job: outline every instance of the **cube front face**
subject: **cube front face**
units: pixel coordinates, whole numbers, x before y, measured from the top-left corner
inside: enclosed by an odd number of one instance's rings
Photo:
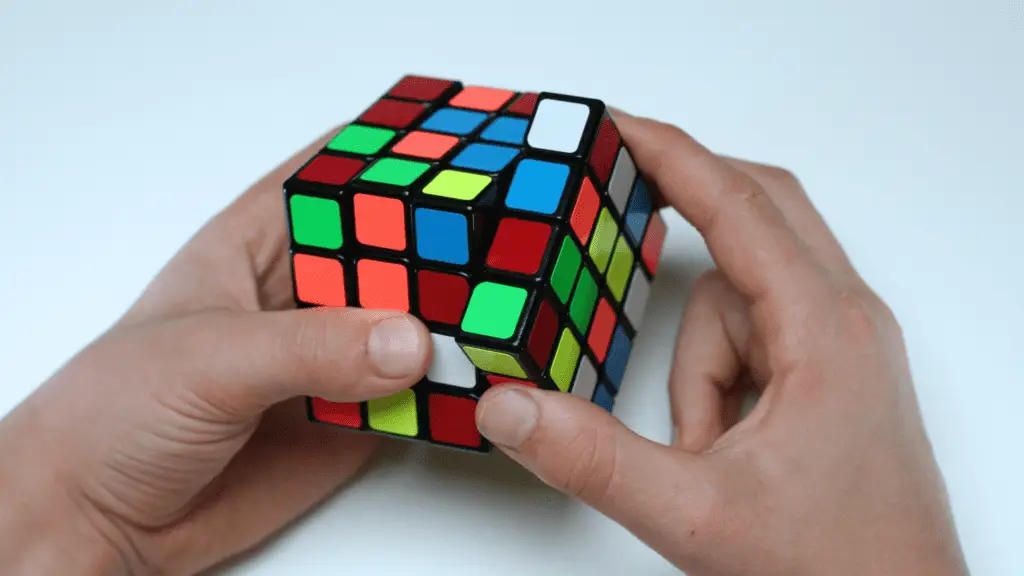
[[[422,319],[432,333],[434,359],[426,378],[410,389],[383,399],[348,404],[309,399],[309,418],[318,422],[485,453],[491,448],[476,430],[474,413],[479,396],[489,387],[511,382],[575,394],[610,411],[620,388],[635,339],[640,329],[667,230],[602,101],[550,93],[528,93],[464,84],[453,80],[407,76],[394,85],[284,183],[296,303],[299,307],[346,306],[407,311]]]

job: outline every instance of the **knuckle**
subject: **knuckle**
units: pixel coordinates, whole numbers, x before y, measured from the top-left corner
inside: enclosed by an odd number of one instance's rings
[[[765,201],[766,195],[765,189],[753,178],[741,170],[733,169],[725,171],[715,186],[713,196],[714,200],[709,202],[699,224],[694,223],[708,235],[716,234],[721,216],[742,206],[752,207]]]
[[[702,228],[712,234],[722,214],[733,210],[739,205],[752,206],[765,201],[766,192],[763,186],[755,179],[741,170],[735,169],[727,169],[720,175],[718,181],[714,186],[713,196],[715,200],[709,203],[703,218],[703,224],[697,228]]]
[[[664,122],[656,121],[652,128],[657,139],[669,145],[682,143],[690,140],[690,136],[682,129],[675,125]]]
[[[791,189],[802,190],[803,186],[799,178],[790,170],[779,166],[771,165],[766,165],[762,167],[762,172],[765,178],[779,187],[785,189]]]
[[[668,146],[662,145],[653,149],[648,159],[649,166],[646,170],[656,186],[664,187],[665,183],[675,182],[677,179],[673,173],[674,168],[673,165],[672,151]]]
[[[864,298],[866,303],[883,321],[895,323],[897,321],[895,314],[885,301],[872,291],[868,290]]]
[[[652,127],[653,137],[651,141],[653,145],[649,159],[650,166],[647,170],[654,181],[664,183],[678,180],[673,173],[678,162],[679,154],[691,140],[688,134],[678,127],[673,125],[660,122],[656,122]]]
[[[718,269],[712,269],[704,272],[698,276],[694,282],[686,312],[691,315],[716,315],[733,309],[732,289],[727,278]]]
[[[857,346],[874,346],[880,341],[883,328],[873,305],[860,295],[850,291],[843,291],[838,294],[836,308],[841,332],[847,341]]]
[[[739,170],[730,170],[730,176],[725,180],[726,188],[725,192],[732,195],[738,200],[744,203],[752,204],[763,200],[766,193],[765,188],[753,178]]]
[[[558,488],[570,495],[586,502],[597,503],[604,499],[609,492],[615,475],[618,461],[614,436],[607,434],[597,433],[593,430],[581,430],[570,439],[567,446],[569,453],[575,456],[558,483]]]
[[[305,378],[314,379],[325,367],[338,361],[344,355],[348,372],[360,365],[352,355],[363,348],[344,346],[337,342],[336,332],[324,313],[314,313],[293,324],[291,330],[283,331],[281,349],[285,356],[294,359],[292,369]]]
[[[723,274],[717,269],[711,269],[703,272],[698,276],[694,282],[694,294],[709,294],[721,289],[725,280]]]
[[[902,328],[898,319],[891,307],[873,292],[869,292],[865,299],[866,305],[873,311],[876,322],[882,332],[888,333],[892,333],[900,337],[902,336]]]

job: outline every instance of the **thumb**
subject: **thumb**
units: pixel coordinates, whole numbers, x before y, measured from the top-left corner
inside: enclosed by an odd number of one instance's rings
[[[500,449],[552,487],[577,498],[618,523],[659,552],[674,560],[690,554],[687,544],[691,536],[702,529],[716,505],[709,467],[699,456],[670,448],[637,435],[600,407],[569,394],[505,384],[489,389],[483,396],[477,410],[477,422],[482,434]]]
[[[178,337],[183,339],[182,364],[193,373],[183,379],[197,397],[228,413],[239,416],[256,415],[274,404],[296,396],[315,396],[336,402],[356,402],[389,395],[416,384],[425,374],[431,358],[430,334],[424,325],[413,317],[399,312],[338,307],[265,312],[215,314],[194,316]]]

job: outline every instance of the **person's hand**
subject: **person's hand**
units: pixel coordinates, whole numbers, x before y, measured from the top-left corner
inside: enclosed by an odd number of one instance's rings
[[[636,435],[604,410],[570,395],[508,385],[487,391],[477,409],[478,425],[485,436],[550,485],[576,497],[618,522],[689,575],[964,574],[966,569],[949,510],[945,488],[922,424],[899,327],[891,312],[861,279],[796,180],[784,170],[716,156],[678,129],[654,121],[615,114],[640,171],[651,179],[666,203],[678,210],[703,235],[718,269],[699,278],[683,318],[669,385],[676,435],[670,447]],[[740,420],[740,402],[749,384],[760,388],[760,400],[746,418]]]
[[[431,355],[429,335],[422,323],[403,314],[347,308],[294,310],[281,182],[327,141],[324,137],[260,181],[201,230],[164,269],[122,319],[64,367],[0,423],[0,563],[5,574],[193,574],[256,545],[316,504],[357,472],[381,439],[308,423],[300,396],[313,395],[336,401],[356,401],[389,395],[418,381],[426,371]]]

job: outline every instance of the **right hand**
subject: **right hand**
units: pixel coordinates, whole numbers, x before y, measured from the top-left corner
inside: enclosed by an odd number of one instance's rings
[[[641,172],[649,176],[665,201],[695,225],[706,241],[718,268],[700,277],[682,322],[670,384],[673,418],[678,431],[671,447],[643,439],[598,407],[570,395],[509,385],[488,390],[478,407],[478,422],[484,436],[547,483],[582,500],[616,521],[691,575],[917,574],[959,575],[968,573],[950,513],[945,488],[923,426],[899,326],[888,308],[859,276],[794,177],[780,169],[715,156],[676,127],[616,113],[617,122]],[[747,382],[759,387],[762,396],[750,414],[740,421],[739,403]]]

